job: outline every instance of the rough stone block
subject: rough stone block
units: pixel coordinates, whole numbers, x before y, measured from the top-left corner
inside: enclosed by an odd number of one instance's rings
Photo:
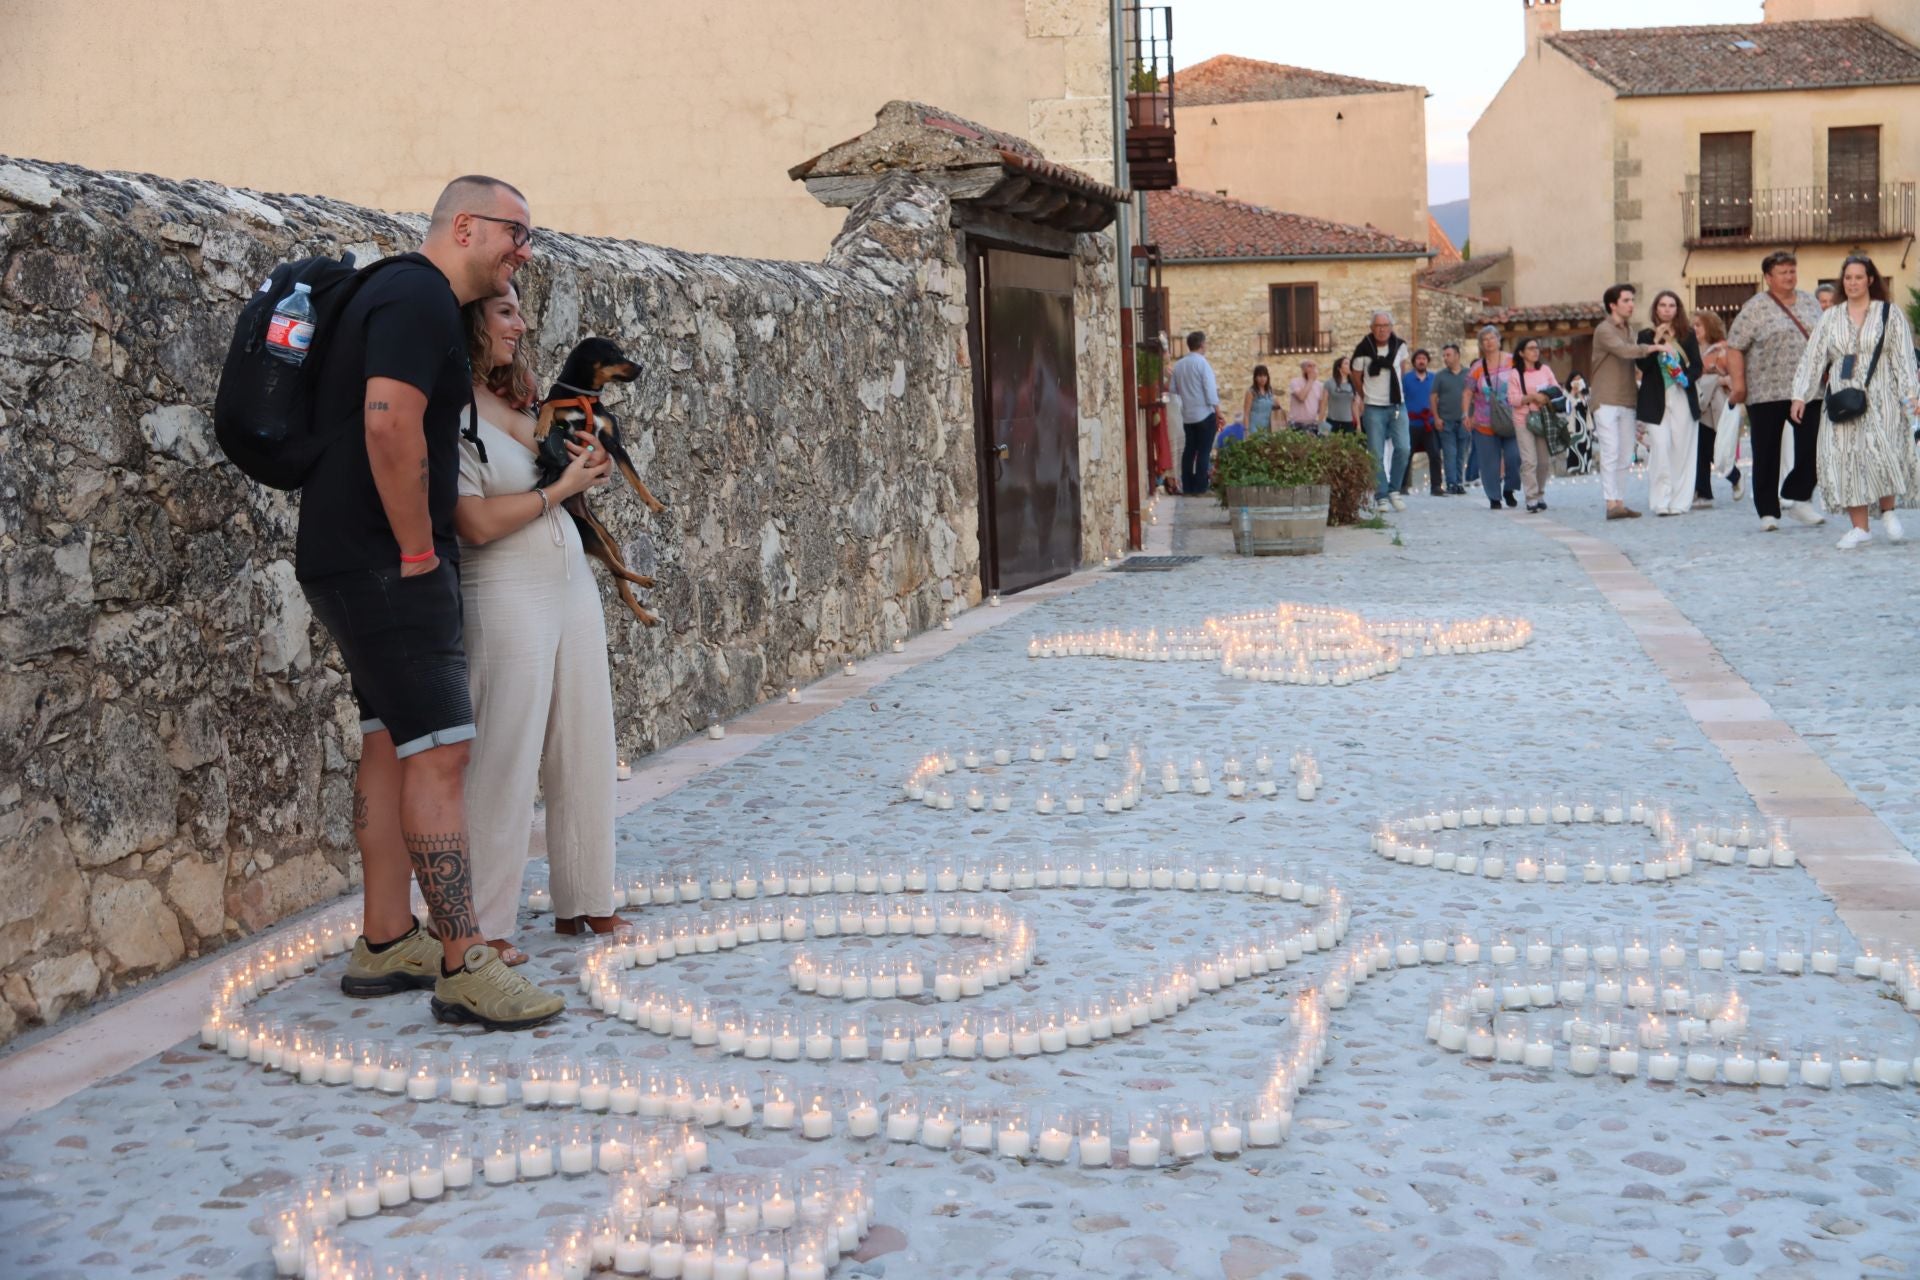
[[[40,1020],[49,1023],[55,1021],[68,1009],[85,1003],[93,997],[99,987],[101,974],[91,955],[83,950],[66,956],[42,960],[27,970],[27,980]]]
[[[134,853],[155,849],[174,835],[178,784],[162,741],[137,712],[112,703],[102,706],[90,734],[67,755],[66,790],[61,799],[68,836],[83,867],[101,867]]]
[[[154,885],[147,881],[103,876],[96,878],[92,888],[89,910],[92,933],[123,971],[165,968],[183,957],[185,948],[179,922]]]
[[[46,946],[49,941],[80,929],[86,919],[86,883],[58,820],[58,811],[51,801],[41,801],[0,816],[0,867],[6,867],[6,892],[0,895],[0,968],[9,967]]]
[[[217,937],[222,931],[225,909],[226,862],[224,857],[212,860],[190,854],[174,864],[167,877],[165,895],[167,901],[201,940]]]

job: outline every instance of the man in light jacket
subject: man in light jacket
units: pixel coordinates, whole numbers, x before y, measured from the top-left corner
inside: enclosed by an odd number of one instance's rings
[[[1187,353],[1174,364],[1171,373],[1171,389],[1180,399],[1185,441],[1181,464],[1181,492],[1187,495],[1206,494],[1209,482],[1211,454],[1219,423],[1218,417],[1219,401],[1215,372],[1204,354],[1206,339],[1204,332],[1194,331],[1187,336]]]
[[[1625,283],[1609,287],[1602,298],[1607,313],[1594,332],[1589,398],[1596,433],[1602,491],[1608,520],[1638,518],[1641,513],[1626,506],[1624,488],[1637,430],[1636,410],[1638,387],[1634,362],[1648,355],[1672,350],[1668,345],[1634,343],[1629,325],[1636,305],[1635,288]]]

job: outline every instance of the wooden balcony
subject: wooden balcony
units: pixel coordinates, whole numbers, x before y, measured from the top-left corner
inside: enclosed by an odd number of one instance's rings
[[[1701,194],[1697,178],[1690,178],[1688,190],[1682,193],[1684,243],[1690,249],[1721,247],[1771,247],[1810,244],[1859,243],[1905,239],[1916,233],[1916,183],[1908,182],[1845,190],[1816,187],[1754,189],[1743,196],[1717,197]]]

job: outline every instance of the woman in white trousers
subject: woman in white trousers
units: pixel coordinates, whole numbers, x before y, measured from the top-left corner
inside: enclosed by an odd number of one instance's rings
[[[560,508],[567,498],[607,482],[611,460],[581,441],[568,445],[574,462],[544,493],[536,488],[534,383],[520,345],[526,330],[514,291],[465,308],[479,420],[463,438],[455,524],[462,543],[461,576],[472,701],[477,728],[466,783],[474,899],[481,932],[510,964],[526,958],[513,944],[537,786],[545,792],[547,849],[556,926],[562,933],[608,932],[625,922],[612,914],[614,731],[604,623],[599,596],[574,523]]]
[[[1675,516],[1690,511],[1694,499],[1700,406],[1697,390],[1703,369],[1699,345],[1677,293],[1665,289],[1655,296],[1652,308],[1653,327],[1639,333],[1640,344],[1672,345],[1673,351],[1649,354],[1637,362],[1641,376],[1635,413],[1649,440],[1649,507],[1657,516]]]

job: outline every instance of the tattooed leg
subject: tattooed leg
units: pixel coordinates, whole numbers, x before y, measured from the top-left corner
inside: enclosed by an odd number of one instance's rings
[[[364,933],[371,943],[384,943],[400,937],[414,925],[409,889],[411,880],[410,860],[401,834],[400,808],[401,774],[390,734],[383,730],[365,736],[352,799],[353,836],[362,858]]]
[[[464,801],[464,777],[469,751],[466,743],[431,748],[400,762],[402,779],[400,821],[413,874],[419,884],[449,969],[461,963],[467,947],[480,940],[473,898],[467,846]]]

